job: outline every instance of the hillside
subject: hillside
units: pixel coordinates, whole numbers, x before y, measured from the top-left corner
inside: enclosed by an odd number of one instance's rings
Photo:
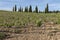
[[[60,13],[55,14],[57,13],[46,13],[48,14],[42,13],[30,13],[22,12],[24,13],[20,12],[0,12],[0,26],[5,26],[3,27],[12,26],[10,27],[14,26],[18,27],[26,25],[30,23],[34,24],[35,25],[38,23],[36,22],[42,21],[43,22],[48,21],[52,21],[57,24],[60,24]]]
[[[29,13],[25,12],[21,13],[23,12],[11,12],[1,11],[0,14],[0,33],[5,33],[9,35],[8,37],[3,40],[60,40],[59,36],[60,38],[60,13],[31,13],[27,12]],[[37,26],[38,22],[42,21],[40,22],[42,22],[41,26]],[[1,37],[1,36],[0,35],[0,37]]]

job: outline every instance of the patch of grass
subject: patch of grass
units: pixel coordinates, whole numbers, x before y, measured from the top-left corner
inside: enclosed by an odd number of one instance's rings
[[[0,33],[0,39],[2,40],[8,36],[4,33]]]
[[[35,24],[40,24],[35,22],[41,19],[43,21],[48,20],[46,21],[50,21],[57,22],[57,25],[59,23],[60,24],[60,13],[54,14],[56,13],[50,13],[52,14],[48,13],[47,14],[43,13],[37,13],[39,14],[35,13],[29,13],[25,12],[27,13],[23,12],[24,13],[20,12],[6,12],[2,11],[1,13],[0,11],[0,26],[8,26],[9,27],[14,26],[18,26],[22,27],[20,26],[30,23],[37,25]],[[57,21],[58,19],[59,21]],[[8,23],[8,24],[7,25],[7,23]]]
[[[39,28],[42,24],[42,21],[38,21],[37,25]]]
[[[56,23],[56,24],[60,24],[60,20],[59,19]]]

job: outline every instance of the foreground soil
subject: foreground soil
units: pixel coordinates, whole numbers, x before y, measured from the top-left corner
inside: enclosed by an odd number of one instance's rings
[[[21,30],[20,33],[15,33],[14,34],[14,30],[17,28],[8,28],[9,29],[12,29],[10,31],[12,30],[13,32],[6,32],[6,33],[10,34],[10,37],[9,37],[3,40],[60,40],[60,28],[59,30],[60,25],[55,24],[52,22],[47,22],[45,23],[44,23],[40,26],[42,27],[37,27],[32,25],[28,25],[27,27],[18,28],[16,29]],[[3,28],[0,28],[1,31],[2,29]],[[7,29],[6,27],[3,29]],[[4,32],[4,33],[5,33],[5,32]]]

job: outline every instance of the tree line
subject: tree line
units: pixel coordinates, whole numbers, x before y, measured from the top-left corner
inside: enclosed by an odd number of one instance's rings
[[[42,12],[38,10],[38,6],[36,6],[34,11],[32,11],[32,6],[30,4],[29,9],[27,5],[24,9],[25,10],[23,11],[23,9],[20,5],[20,8],[17,9],[17,8],[16,4],[13,8],[13,12],[16,12],[18,10],[18,12],[32,12],[39,13],[56,13],[60,12],[60,11],[56,10],[58,11],[49,11],[49,7],[48,4],[47,4],[44,12]]]

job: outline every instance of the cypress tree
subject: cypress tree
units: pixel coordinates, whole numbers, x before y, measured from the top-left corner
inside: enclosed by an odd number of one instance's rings
[[[45,9],[45,13],[49,13],[48,4],[47,5]]]
[[[28,7],[25,7],[25,12],[28,12]]]
[[[12,11],[14,12],[14,6]]]
[[[17,10],[17,6],[15,4],[15,13]]]
[[[22,7],[21,12],[23,12],[23,8]]]
[[[18,10],[18,12],[21,12],[22,11],[21,6]]]
[[[29,11],[30,12],[32,12],[32,6],[30,4]]]
[[[36,5],[35,12],[38,13],[38,7]]]

